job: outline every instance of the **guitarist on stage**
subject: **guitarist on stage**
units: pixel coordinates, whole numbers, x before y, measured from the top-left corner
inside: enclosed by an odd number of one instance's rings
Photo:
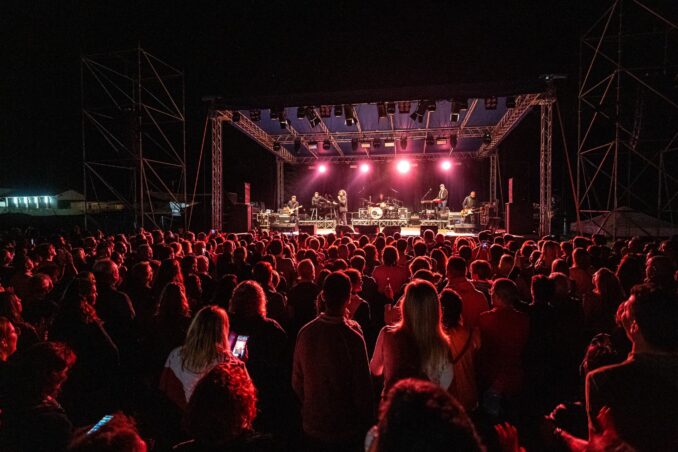
[[[290,199],[287,204],[287,208],[290,214],[290,218],[291,222],[296,223],[297,221],[298,215],[298,211],[301,206],[299,204],[295,195],[292,195]]]
[[[476,210],[478,207],[478,202],[475,191],[471,191],[469,195],[464,200],[462,204],[462,212],[464,212],[464,221],[467,223],[471,223],[476,224],[475,218]]]

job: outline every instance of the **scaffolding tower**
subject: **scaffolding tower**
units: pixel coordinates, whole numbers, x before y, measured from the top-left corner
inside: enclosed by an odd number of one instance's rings
[[[617,237],[616,210],[622,208],[631,208],[675,224],[678,219],[678,112],[678,43],[677,9],[671,7],[671,2],[654,2],[667,6],[652,8],[637,0],[613,0],[605,12],[584,35],[580,42],[580,77],[578,99],[578,137],[576,194],[579,219],[587,219],[603,214],[605,219],[601,227],[605,226]],[[666,16],[672,11],[673,17]]]
[[[139,47],[134,49],[81,57],[81,72],[83,191],[86,201],[117,199],[134,218],[135,227],[171,227],[173,218],[181,215],[184,228],[187,216],[183,214],[187,204],[186,187],[186,154],[184,88],[184,76],[182,72]],[[85,228],[88,216],[85,209]]]

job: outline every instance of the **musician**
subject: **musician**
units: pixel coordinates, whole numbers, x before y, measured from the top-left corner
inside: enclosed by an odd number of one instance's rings
[[[462,210],[470,211],[465,217],[465,223],[476,223],[476,215],[475,210],[478,206],[477,196],[475,191],[471,191],[469,195],[464,199],[462,205]]]
[[[444,184],[440,184],[439,189],[439,191],[436,199],[440,200],[439,207],[440,209],[444,209],[447,206],[448,198],[449,193]]]
[[[347,225],[347,214],[348,210],[347,205],[347,194],[345,190],[341,189],[338,193],[337,198],[338,206],[338,210],[337,221],[339,225]]]
[[[319,193],[320,192],[314,192],[314,194],[312,198],[311,199],[311,204],[313,208],[317,209],[320,205],[323,198]]]
[[[290,218],[291,222],[296,223],[297,221],[298,211],[300,206],[295,195],[292,195],[290,199],[287,204],[287,208],[290,213]]]

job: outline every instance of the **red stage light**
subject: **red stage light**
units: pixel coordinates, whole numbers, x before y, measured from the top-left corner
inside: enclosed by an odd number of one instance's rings
[[[410,168],[410,162],[406,160],[400,160],[397,164],[397,170],[402,174],[409,172]]]
[[[361,163],[359,167],[361,173],[365,173],[369,172],[370,166],[369,168],[369,164],[365,163]]]
[[[326,173],[327,169],[327,166],[323,164],[322,164],[318,166],[318,171],[321,173]]]
[[[448,171],[452,168],[452,163],[448,160],[446,160],[442,162],[441,167],[443,170]]]

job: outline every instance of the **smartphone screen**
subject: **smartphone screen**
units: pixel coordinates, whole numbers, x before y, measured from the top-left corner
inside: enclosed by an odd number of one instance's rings
[[[86,434],[89,435],[97,431],[109,422],[113,417],[113,415],[106,415],[102,417],[102,419],[97,422]]]
[[[245,335],[238,335],[236,339],[235,343],[233,347],[233,355],[239,358],[243,358],[245,354],[245,350],[247,342],[249,337]]]

